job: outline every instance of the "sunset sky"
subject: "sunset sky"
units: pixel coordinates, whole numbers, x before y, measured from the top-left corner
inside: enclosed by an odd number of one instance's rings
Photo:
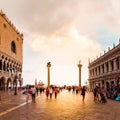
[[[119,42],[120,28],[120,0],[2,0],[0,3],[0,8],[6,15],[16,27],[20,32],[24,34],[23,51],[23,73],[24,85],[29,84],[34,84],[35,80],[40,81],[47,84],[47,69],[46,64],[50,61],[52,65],[51,68],[51,84],[64,85],[78,85],[79,76],[77,64],[78,64],[80,59],[83,66],[82,67],[82,85],[88,78],[88,59],[94,60],[98,56],[103,55],[104,51],[108,51],[108,47],[112,48],[114,42],[116,46]]]

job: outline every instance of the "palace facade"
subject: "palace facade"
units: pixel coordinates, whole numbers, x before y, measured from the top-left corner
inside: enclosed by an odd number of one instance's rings
[[[120,83],[120,41],[119,39],[119,43],[116,47],[114,44],[112,49],[108,48],[108,52],[105,52],[104,50],[104,55],[101,56],[95,60],[91,62],[89,60],[89,67],[88,65],[89,73],[89,79],[90,89],[92,90],[96,87],[94,86],[98,86],[102,88],[107,89],[111,86],[113,85],[118,86]]]
[[[13,88],[16,86],[22,86],[23,81],[22,77],[22,73],[23,55],[23,34],[20,33],[11,22],[1,10],[0,12],[0,90],[8,90],[8,88],[14,89]]]

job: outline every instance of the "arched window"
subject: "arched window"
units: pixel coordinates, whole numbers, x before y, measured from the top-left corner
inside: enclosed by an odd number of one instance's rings
[[[15,53],[16,53],[16,46],[14,41],[12,41],[11,44],[11,51]]]

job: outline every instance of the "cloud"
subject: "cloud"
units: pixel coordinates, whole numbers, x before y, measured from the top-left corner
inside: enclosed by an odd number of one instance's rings
[[[81,34],[87,34],[92,35],[90,34],[96,33],[96,28],[100,28],[98,27],[102,25],[109,30],[107,31],[116,32],[119,34],[119,29],[120,19],[119,15],[120,7],[119,0],[115,0],[117,1],[115,3],[114,0],[105,1],[105,0],[98,1],[92,0],[85,0],[87,1],[82,0],[78,1],[79,0],[52,0],[42,1],[44,0],[40,0],[28,1],[30,0],[22,1],[24,0],[18,1],[12,0],[12,2],[6,1],[2,2],[0,6],[4,9],[6,8],[5,12],[9,16],[7,17],[11,16],[10,18],[19,28],[23,30],[27,29],[31,31],[31,33],[36,33],[41,34],[47,36],[52,34],[63,27],[68,27],[75,26]],[[12,3],[14,3],[15,7],[12,6]]]
[[[81,35],[80,34],[75,27],[72,27],[72,28],[65,32],[66,31],[62,31],[61,33],[61,29],[56,32],[65,34],[61,36],[61,35],[54,33],[50,36],[49,37],[40,35],[36,35],[30,43],[30,46],[33,51],[37,51],[42,53],[43,54],[49,55],[54,57],[60,61],[64,61],[66,65],[67,64],[68,64],[76,60],[76,61],[80,59],[80,58],[84,59],[88,59],[88,55],[89,57],[93,57],[96,53],[96,55],[99,53],[100,49],[100,45],[96,42],[90,39],[89,37]],[[67,55],[67,60],[66,58]],[[68,61],[69,59],[69,63]],[[92,52],[89,52],[90,51]]]
[[[28,75],[29,77],[30,72],[25,72],[29,69],[33,71],[45,80],[46,78],[45,74],[46,72],[46,62],[51,61],[54,66],[54,76],[51,78],[58,79],[54,77],[59,75],[62,80],[62,76],[66,76],[64,79],[68,79],[69,75],[68,74],[72,75],[72,79],[78,79],[74,76],[77,76],[77,70],[73,66],[81,59],[82,61],[84,74],[83,72],[84,77],[85,76],[87,69],[88,62],[88,58],[93,58],[99,55],[99,52],[101,52],[101,47],[105,45],[97,39],[106,40],[104,37],[105,35],[108,36],[112,34],[115,35],[119,35],[120,31],[119,29],[120,23],[120,19],[119,15],[120,7],[119,0],[113,1],[115,0],[108,0],[110,1],[102,0],[98,1],[98,0],[44,0],[36,0],[32,1],[28,0],[22,0],[18,1],[14,0],[8,1],[5,0],[1,2],[0,7],[5,12],[8,17],[20,31],[24,33],[24,70],[26,80]],[[107,35],[101,32],[106,31]],[[110,43],[111,39],[106,43]],[[33,79],[32,76],[28,79]],[[14,2],[14,7],[13,5]],[[102,25],[102,30],[101,28]],[[109,37],[112,38],[114,37]]]
[[[77,67],[77,62],[81,59],[83,66],[83,71],[82,75],[84,76],[83,80],[87,80],[87,78],[88,72],[87,74],[88,59],[89,57],[93,57],[97,55],[98,55],[101,46],[98,43],[91,39],[87,36],[81,35],[77,29],[73,26],[72,25],[70,29],[70,26],[68,30],[67,28],[62,28],[58,30],[54,33],[48,36],[46,36],[39,34],[35,34],[31,41],[29,42],[30,50],[31,50],[36,53],[37,51],[37,54],[36,55],[32,55],[31,62],[34,61],[36,61],[35,65],[36,64],[40,63],[39,64],[38,66],[35,66],[37,74],[38,78],[44,80],[42,81],[46,81],[47,80],[46,75],[47,71],[46,64],[48,61],[51,61],[52,65],[51,70],[51,82],[54,83],[55,83],[57,79],[61,79],[61,81],[57,82],[57,83],[61,84],[65,82],[69,84],[72,84],[72,80],[74,80],[74,84],[78,84],[77,77],[78,70]],[[68,78],[70,75],[71,80],[69,81],[68,82]],[[41,58],[41,54],[44,55],[44,58]],[[39,78],[39,75],[42,74],[41,78]],[[32,67],[34,65],[33,63]],[[43,76],[44,74],[44,78]]]

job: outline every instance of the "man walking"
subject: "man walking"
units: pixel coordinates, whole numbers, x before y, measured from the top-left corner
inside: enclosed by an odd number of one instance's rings
[[[32,95],[32,102],[34,102],[35,103],[36,91],[35,85],[34,87],[33,85],[31,89]]]

